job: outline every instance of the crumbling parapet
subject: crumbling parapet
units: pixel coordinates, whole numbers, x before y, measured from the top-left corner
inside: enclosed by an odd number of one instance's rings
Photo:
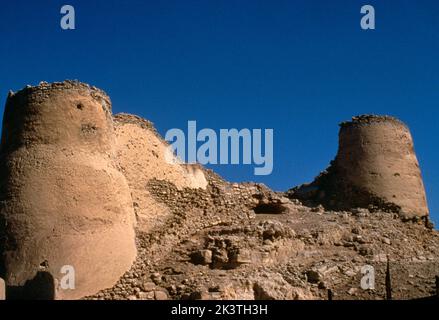
[[[70,266],[74,272],[75,288],[56,288],[56,299],[76,299],[112,286],[130,267],[136,256],[134,228],[134,213],[129,189],[125,178],[119,171],[114,146],[115,141],[110,98],[100,90],[78,82],[67,81],[53,84],[42,83],[35,87],[28,87],[16,93],[10,93],[5,108],[0,153],[0,220],[2,227],[0,240],[1,270],[4,275],[7,286],[15,287],[26,286],[43,266],[59,286],[63,283],[63,267]]]
[[[406,217],[423,217],[429,215],[425,191],[417,158],[414,149],[412,137],[407,126],[398,119],[388,116],[362,115],[364,116],[353,117],[351,121],[340,123],[339,144],[337,156],[328,169],[317,177],[312,183],[290,190],[289,196],[303,200],[311,200],[315,202],[324,204],[327,208],[347,210],[357,207],[362,207],[397,212]]]

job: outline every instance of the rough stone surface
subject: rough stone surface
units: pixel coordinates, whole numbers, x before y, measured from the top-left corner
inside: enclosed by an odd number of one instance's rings
[[[124,299],[136,290],[135,279],[141,276],[152,279],[156,284],[168,290],[170,299],[327,299],[327,289],[332,289],[335,299],[385,299],[385,272],[388,255],[391,262],[395,300],[425,297],[433,293],[435,276],[439,267],[439,235],[437,231],[427,228],[422,220],[404,221],[396,214],[380,211],[368,214],[362,209],[353,211],[318,211],[293,199],[286,204],[281,194],[274,193],[262,185],[250,183],[246,184],[230,184],[209,171],[205,171],[209,184],[206,190],[189,188],[181,190],[164,181],[152,181],[149,185],[152,195],[159,201],[169,206],[173,214],[165,227],[146,233],[138,233],[139,256],[133,268],[120,279],[119,285],[86,299]],[[360,289],[361,267],[368,264],[376,269],[376,291],[367,291]],[[286,209],[279,213],[275,211],[255,213],[262,203],[269,204],[268,208],[276,207],[281,201]],[[200,263],[199,259],[208,251],[212,251],[212,263]],[[142,293],[142,298],[155,299],[154,294]],[[390,245],[385,243],[383,239],[392,239]],[[158,289],[148,287],[146,291]]]

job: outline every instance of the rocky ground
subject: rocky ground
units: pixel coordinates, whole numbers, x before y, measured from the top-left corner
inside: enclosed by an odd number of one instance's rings
[[[134,265],[113,288],[102,291],[88,299],[128,299],[133,300],[188,299],[327,299],[329,288],[333,294],[333,299],[386,299],[385,283],[387,263],[389,261],[392,299],[411,299],[427,297],[435,294],[435,276],[439,275],[439,234],[424,219],[404,221],[396,213],[376,212],[358,208],[343,212],[327,211],[321,206],[304,205],[297,200],[288,198],[286,194],[273,192],[263,185],[251,183],[237,184],[227,183],[210,171],[206,171],[209,183],[207,190],[187,188],[180,190],[167,181],[153,180],[146,187],[155,199],[171,208],[172,216],[149,233],[137,231],[138,257]],[[375,268],[375,290],[364,290],[360,288],[361,268],[369,264]]]

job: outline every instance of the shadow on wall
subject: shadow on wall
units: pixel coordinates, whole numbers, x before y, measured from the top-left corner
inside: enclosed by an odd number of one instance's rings
[[[28,280],[23,286],[7,286],[6,290],[6,294],[7,300],[55,300],[55,282],[53,276],[49,272],[43,271],[39,271],[32,280]]]

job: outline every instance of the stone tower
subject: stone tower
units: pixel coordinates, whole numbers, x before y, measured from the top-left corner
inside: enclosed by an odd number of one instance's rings
[[[42,83],[35,87],[28,87],[16,93],[10,93],[6,102],[0,151],[0,277],[4,278],[8,287],[21,289],[20,296],[26,296],[27,286],[43,271],[53,279],[56,299],[76,299],[112,286],[130,267],[136,256],[134,228],[134,214],[131,196],[126,180],[119,170],[114,149],[114,131],[111,110],[111,103],[107,95],[98,89],[78,82],[67,81],[53,84]],[[73,267],[75,278],[75,288],[62,289],[63,277],[71,273]]]
[[[429,214],[424,187],[417,158],[415,153],[411,134],[407,126],[396,118],[385,116],[364,115],[352,118],[352,121],[340,123],[339,146],[337,156],[328,169],[319,175],[313,183],[293,189],[291,193],[293,197],[304,199],[310,199],[321,203],[330,208],[343,209],[348,209],[356,207],[364,207],[398,212],[407,217],[423,217]]]

